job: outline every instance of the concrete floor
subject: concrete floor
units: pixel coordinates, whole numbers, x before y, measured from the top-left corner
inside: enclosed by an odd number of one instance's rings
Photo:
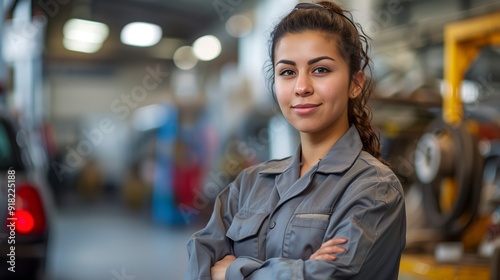
[[[46,280],[178,280],[183,279],[187,261],[186,244],[192,233],[204,225],[204,221],[188,226],[178,227],[153,224],[148,209],[140,211],[133,211],[112,200],[87,203],[77,199],[65,202],[56,212],[47,263]],[[425,279],[402,274],[398,279],[405,280]]]
[[[120,280],[145,279],[149,280],[170,279],[183,279],[184,272],[187,260],[186,244],[190,236],[196,229],[184,227],[183,228],[153,225],[147,211],[139,212],[129,210],[117,203],[107,202],[80,203],[67,203],[57,211],[47,265],[47,280]]]

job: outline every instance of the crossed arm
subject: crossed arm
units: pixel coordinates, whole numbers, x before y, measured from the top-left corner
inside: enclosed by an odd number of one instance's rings
[[[226,275],[232,279],[260,279],[279,276],[283,279],[296,276],[296,279],[317,279],[321,275],[322,279],[368,279],[374,275],[382,279],[397,279],[400,255],[404,245],[405,227],[404,200],[401,194],[387,184],[383,184],[378,187],[358,187],[354,196],[338,206],[330,219],[331,226],[325,231],[325,237],[343,237],[333,238],[323,243],[319,249],[310,256],[308,260],[279,258],[271,258],[264,261],[249,257],[234,257],[231,248],[231,244],[225,233],[238,209],[235,204],[231,203],[229,197],[238,198],[237,192],[231,193],[229,188],[222,192],[216,201],[213,216],[206,228],[195,235],[188,244],[188,249],[190,256],[190,263],[186,279],[206,280],[211,279],[225,279]],[[211,265],[209,259],[218,260]],[[345,253],[342,244],[346,247]],[[230,203],[220,203],[225,201]]]
[[[336,260],[335,254],[341,253],[345,251],[345,249],[339,245],[346,243],[348,239],[342,238],[333,238],[323,243],[321,247],[314,253],[310,256],[309,260],[323,260],[332,261]],[[228,267],[236,258],[234,255],[226,255],[224,258],[216,262],[211,268],[211,276],[213,280],[225,280],[226,271]]]

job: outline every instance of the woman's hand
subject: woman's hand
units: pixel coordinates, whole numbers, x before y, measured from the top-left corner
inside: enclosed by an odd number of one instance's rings
[[[314,253],[310,256],[309,260],[328,260],[332,261],[336,260],[336,256],[333,255],[335,254],[345,252],[344,248],[337,245],[343,244],[347,242],[347,239],[343,238],[334,238],[329,240],[322,244],[320,248]]]
[[[236,258],[235,256],[231,255],[226,255],[224,258],[216,262],[211,268],[211,278],[214,280],[225,280],[225,276],[227,268]]]

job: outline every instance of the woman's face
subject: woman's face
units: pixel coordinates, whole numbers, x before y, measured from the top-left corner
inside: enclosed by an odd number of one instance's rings
[[[338,51],[335,40],[318,31],[306,31],[301,33],[284,35],[276,46],[274,62],[275,86],[276,94],[279,105],[284,115],[291,124],[302,133],[323,135],[338,134],[343,135],[348,128],[347,106],[350,93],[358,94],[359,86],[350,86],[349,71],[348,65]]]

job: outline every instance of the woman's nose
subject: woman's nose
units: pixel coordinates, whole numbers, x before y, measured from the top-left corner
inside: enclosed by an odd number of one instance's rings
[[[298,96],[305,96],[309,95],[313,93],[313,88],[309,76],[305,74],[299,74],[297,77],[295,88],[295,94]]]

